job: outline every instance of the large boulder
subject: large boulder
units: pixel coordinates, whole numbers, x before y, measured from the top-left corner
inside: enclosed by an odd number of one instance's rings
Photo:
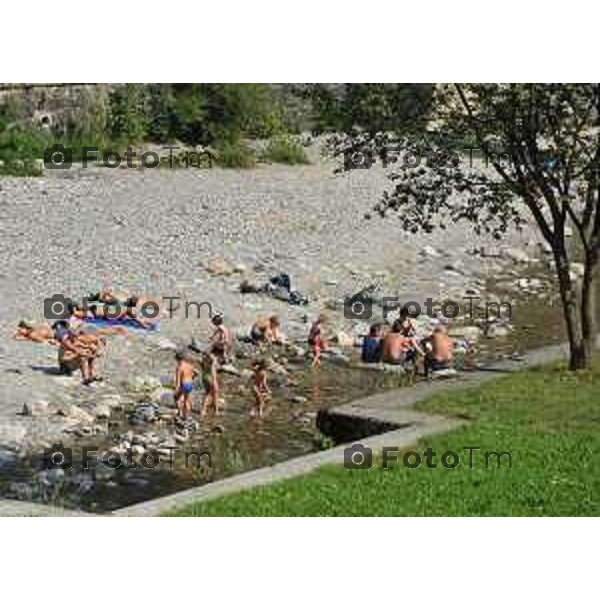
[[[354,338],[343,331],[339,331],[334,334],[332,341],[340,346],[349,347],[354,346]]]
[[[458,338],[465,339],[469,341],[477,341],[482,333],[480,328],[476,326],[463,326],[461,327],[452,328],[449,333],[454,338]]]
[[[48,415],[53,413],[53,410],[50,406],[49,402],[44,400],[38,400],[28,403],[24,403],[22,409],[21,414],[24,416],[43,416]]]
[[[526,264],[532,261],[526,252],[521,249],[517,248],[509,247],[511,248],[505,248],[502,253],[504,258],[510,259],[513,262],[519,264]]]
[[[585,270],[585,267],[583,263],[573,262],[571,265],[570,271],[572,278],[577,279],[582,278],[584,274]]]
[[[222,260],[214,260],[209,263],[206,267],[207,272],[214,276],[226,276],[231,275],[234,271],[234,267],[230,265],[226,262]]]
[[[63,416],[72,424],[79,424],[90,425],[94,422],[95,418],[93,415],[81,408],[75,405],[66,404],[58,408],[57,414]]]

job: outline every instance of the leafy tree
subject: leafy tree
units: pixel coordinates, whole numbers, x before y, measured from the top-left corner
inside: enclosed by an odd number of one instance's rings
[[[149,86],[149,104],[151,117],[148,128],[149,138],[161,142],[169,142],[177,140],[193,145],[206,143],[208,139],[206,104],[207,99],[204,90],[204,84],[153,84]]]
[[[244,136],[268,137],[282,130],[281,111],[276,97],[269,84],[160,84],[150,86],[150,100],[152,119],[149,129],[152,138],[162,141],[178,139],[190,144],[212,144],[229,145],[237,143]]]
[[[297,88],[300,94],[311,99],[314,106],[316,122],[315,129],[317,133],[324,131],[345,131],[362,130],[372,133],[388,131],[406,131],[414,128],[419,121],[419,117],[427,113],[431,102],[434,88],[433,84],[394,84],[370,83],[368,84],[311,84]]]
[[[175,140],[177,127],[176,122],[174,93],[170,84],[149,84],[148,89],[149,121],[148,126],[148,137],[153,140],[159,142],[171,142]]]
[[[234,143],[245,135],[257,137],[268,137],[282,130],[280,109],[270,84],[248,84],[205,84],[204,89],[207,99],[208,127],[210,142],[219,141]]]
[[[145,84],[132,84],[128,83],[114,90],[110,96],[110,135],[113,140],[120,140],[127,143],[141,141],[147,137],[149,126],[149,118],[148,111],[149,107],[147,90]]]
[[[412,231],[444,226],[447,218],[454,222],[465,220],[473,223],[477,232],[486,231],[499,237],[512,225],[519,225],[526,217],[535,224],[552,250],[569,343],[571,369],[588,368],[596,337],[594,288],[597,277],[600,248],[600,84],[456,84],[439,87],[429,128],[436,132],[442,131],[458,139],[470,136],[474,137],[489,168],[472,168],[429,137],[404,136],[398,143],[405,156],[410,152],[413,159],[402,159],[402,167],[394,170],[390,177],[394,186],[374,208],[384,217],[391,211],[397,212],[404,229]],[[386,134],[352,136],[352,144],[367,143],[381,156],[386,156],[388,140]],[[580,286],[575,280],[570,267],[575,251],[583,257],[584,271]],[[570,222],[576,232],[576,248],[568,247],[564,230]],[[428,159],[415,168],[406,168],[407,164],[426,155]]]
[[[87,146],[105,148],[109,138],[109,121],[110,115],[108,99],[103,96],[99,96],[90,90],[84,90],[79,100],[77,109],[66,118],[61,140],[65,145],[73,147],[77,156],[80,152],[82,147]]]

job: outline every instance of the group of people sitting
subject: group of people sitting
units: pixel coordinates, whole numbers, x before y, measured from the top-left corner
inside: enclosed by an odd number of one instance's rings
[[[452,367],[454,347],[454,343],[448,334],[446,327],[438,324],[430,335],[418,338],[416,324],[407,308],[402,308],[398,319],[394,321],[390,329],[384,332],[384,324],[375,324],[371,325],[368,335],[363,336],[361,358],[364,363],[383,363],[393,365],[404,365],[411,364],[416,368],[418,360],[422,359],[425,376],[434,371],[446,370]]]

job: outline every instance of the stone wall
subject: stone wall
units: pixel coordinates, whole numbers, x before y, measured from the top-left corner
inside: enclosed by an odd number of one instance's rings
[[[91,83],[87,84],[69,83],[44,83],[26,84],[0,84],[0,104],[12,97],[16,98],[20,103],[27,118],[43,126],[54,126],[63,121],[66,116],[74,111],[81,105],[84,95],[104,96],[120,84],[103,84]]]

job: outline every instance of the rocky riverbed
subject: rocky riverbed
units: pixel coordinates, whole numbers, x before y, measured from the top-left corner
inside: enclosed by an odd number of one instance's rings
[[[161,321],[160,332],[111,338],[100,366],[106,381],[84,388],[78,379],[52,375],[57,351],[49,346],[10,340],[10,334],[18,320],[24,317],[43,322],[43,300],[59,292],[77,300],[110,278],[115,286],[156,295],[180,295],[183,301],[206,302],[238,333],[246,332],[258,315],[279,314],[287,337],[303,342],[309,323],[321,310],[329,314],[331,331],[343,346],[365,330],[365,321],[345,319],[342,299],[371,284],[378,288],[373,296],[397,295],[401,302],[450,299],[463,303],[468,294],[514,303],[513,312],[530,297],[548,305],[555,292],[543,273],[544,250],[530,230],[512,234],[500,243],[477,236],[464,224],[429,234],[412,235],[401,231],[395,219],[362,218],[388,185],[384,171],[373,169],[334,175],[332,162],[319,161],[307,166],[262,166],[253,170],[187,170],[77,169],[49,172],[43,178],[0,179],[0,296],[0,462],[74,436],[106,436],[113,411],[142,398],[131,388],[153,380],[145,401],[167,405],[173,348],[187,345],[192,337],[204,341],[211,328],[206,305],[198,317],[194,308],[181,309]],[[240,294],[240,283],[261,284],[281,271],[290,275],[293,287],[310,301],[297,306],[265,294]],[[503,338],[511,335],[513,322],[492,317],[473,322],[459,318],[451,324],[465,337]],[[240,382],[230,384],[227,395],[245,397]],[[269,431],[269,416],[261,427]]]

